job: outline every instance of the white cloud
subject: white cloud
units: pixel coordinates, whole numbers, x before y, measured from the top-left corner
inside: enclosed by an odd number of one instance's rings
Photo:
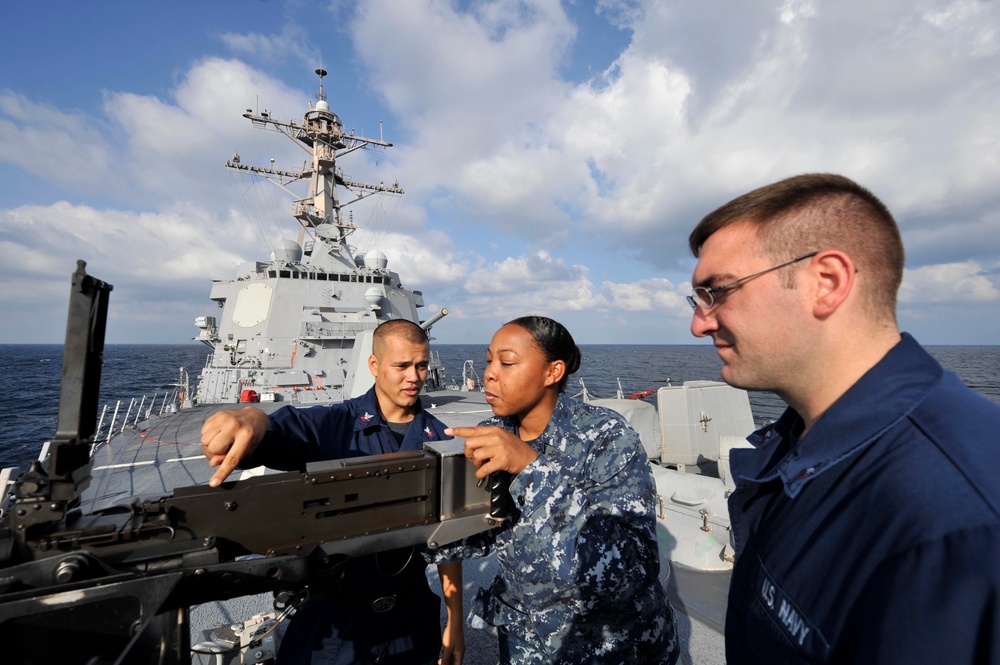
[[[605,317],[620,312],[631,314],[650,312],[666,317],[686,319],[691,314],[682,294],[685,284],[679,290],[667,279],[646,279],[631,283],[605,281],[598,287],[590,280],[588,268],[581,265],[569,265],[562,259],[554,257],[544,251],[536,254],[509,258],[480,266],[471,273],[465,287],[468,298],[461,314],[465,316],[494,316],[499,311],[513,317],[530,312],[553,314],[580,312]]]
[[[73,268],[69,256],[87,260],[91,271],[99,270],[106,281],[126,280],[139,281],[150,280],[159,289],[175,282],[191,282],[205,286],[210,279],[230,275],[241,261],[240,256],[253,244],[250,230],[235,219],[217,219],[189,206],[175,207],[160,213],[146,213],[95,208],[59,202],[48,206],[27,206],[0,212],[0,225],[5,237],[0,248],[6,258],[2,269],[4,276],[31,275],[42,280],[71,273]]]
[[[107,93],[104,112],[119,125],[126,140],[122,169],[142,192],[179,200],[192,196],[208,204],[217,201],[227,205],[231,198],[219,199],[219,192],[227,189],[228,182],[222,164],[236,149],[246,146],[244,156],[266,163],[268,159],[275,158],[278,168],[299,168],[303,153],[293,151],[290,142],[258,138],[251,143],[249,123],[240,116],[259,98],[268,102],[266,108],[276,117],[289,119],[301,113],[307,95],[296,92],[238,61],[209,58],[197,63],[190,69],[172,92],[170,100],[121,92]]]
[[[985,274],[979,264],[973,260],[957,263],[933,265],[905,271],[903,283],[899,295],[900,302],[911,307],[919,303],[980,303],[1000,300],[1000,290],[994,282],[996,276],[991,277]]]
[[[265,62],[291,60],[309,67],[315,67],[323,62],[320,51],[312,42],[310,35],[304,27],[286,23],[279,34],[271,35],[256,33],[241,34],[235,33],[226,33],[221,36],[222,41],[236,54],[251,59]]]
[[[690,316],[690,308],[685,299],[684,294],[667,279],[645,279],[638,282],[625,284],[609,282],[604,282],[603,287],[610,295],[611,306],[626,312],[653,311],[668,315],[672,312],[683,317]]]
[[[214,217],[189,205],[178,205],[158,213],[105,209],[60,202],[44,206],[24,206],[10,210],[0,210],[0,251],[6,259],[0,267],[0,299],[5,313],[0,332],[3,339],[38,342],[59,342],[65,329],[66,299],[77,258],[87,262],[86,272],[113,285],[108,332],[110,342],[177,342],[194,336],[193,317],[216,312],[208,297],[211,280],[232,278],[244,257],[258,255],[250,228],[234,217]]]
[[[719,203],[750,188],[795,173],[818,170],[845,172],[880,193],[900,216],[987,191],[1000,176],[994,117],[1000,117],[1000,85],[985,84],[998,76],[983,66],[995,60],[992,37],[997,12],[981,4],[953,3],[935,23],[923,17],[940,3],[893,3],[883,8],[857,1],[835,6],[801,2],[740,7],[723,15],[695,4],[604,3],[605,11],[630,17],[635,36],[631,45],[608,69],[603,80],[571,87],[560,79],[558,65],[572,32],[563,14],[546,3],[483,4],[476,7],[516,7],[515,19],[497,29],[491,13],[461,12],[451,5],[413,2],[406,12],[387,20],[378,3],[366,3],[353,34],[385,97],[416,133],[404,165],[422,188],[446,187],[471,205],[486,204],[478,213],[502,231],[534,239],[540,249],[566,242],[576,227],[614,233],[615,242],[643,243],[651,230],[689,229],[694,222],[686,212],[694,196]],[[680,260],[685,249],[674,245],[664,261]],[[965,66],[974,66],[980,77],[961,75]],[[543,36],[524,51],[527,36]],[[384,48],[388,34],[403,35]],[[420,168],[417,161],[434,163],[435,169]],[[852,28],[864,19],[864,34]],[[898,84],[908,92],[897,101]]]
[[[343,167],[357,179],[397,178],[408,194],[387,209],[391,224],[357,206],[359,252],[378,245],[407,285],[491,330],[502,309],[618,317],[628,321],[628,339],[662,340],[661,322],[672,330],[689,316],[682,298],[692,262],[683,239],[703,214],[752,187],[804,171],[841,171],[876,191],[900,220],[910,266],[900,299],[911,308],[957,299],[995,307],[997,284],[990,267],[1000,263],[1000,8],[994,3],[952,0],[737,3],[721,14],[711,5],[640,0],[600,0],[594,9],[547,0],[499,0],[470,3],[375,0],[314,7],[292,3],[268,33],[265,23],[221,40],[245,61],[195,55],[167,91],[105,90],[103,107],[90,113],[9,90],[0,90],[0,161],[61,190],[50,199],[6,197],[0,208],[0,250],[13,259],[4,283],[16,284],[25,274],[67,276],[78,253],[117,280],[164,281],[186,291],[207,277],[228,277],[237,259],[264,258],[273,240],[289,231],[288,196],[276,187],[223,173],[222,162],[238,150],[245,161],[296,169],[304,157],[282,136],[254,132],[240,115],[257,100],[277,118],[299,118],[312,93],[280,83],[281,63],[292,63],[297,81],[320,63],[331,71],[330,87],[356,79],[365,105],[374,97],[386,103],[389,117],[344,118],[372,135],[380,118],[397,147],[375,162],[357,153]],[[581,83],[566,74],[572,56],[596,45],[580,42],[572,12],[590,11],[632,36],[625,49],[588,60],[597,76]],[[338,62],[321,63],[318,35],[353,41],[354,51],[337,42]],[[287,17],[303,7],[310,23],[293,23]]]
[[[586,269],[579,266],[567,266],[563,260],[551,257],[548,252],[541,251],[536,254],[516,258],[510,257],[475,270],[470,275],[465,288],[468,293],[475,295],[501,296],[511,294],[521,294],[533,288],[539,282],[575,283],[586,279]]]
[[[468,272],[466,265],[453,254],[451,240],[444,234],[434,231],[419,231],[415,233],[387,233],[377,238],[369,246],[378,249],[391,258],[388,269],[397,272],[405,285],[420,290],[429,295],[450,285],[462,284]],[[358,247],[361,253],[367,252],[367,247]]]
[[[71,113],[46,104],[34,102],[21,95],[8,90],[0,90],[0,161],[6,161],[26,171],[60,183],[83,187],[101,185],[108,176],[113,158],[98,121],[79,113]]]
[[[478,3],[464,14],[448,3],[427,1],[403,3],[375,1],[360,5],[352,30],[355,47],[372,73],[372,83],[411,134],[396,152],[401,179],[417,197],[444,185],[459,195],[458,205],[471,205],[504,232],[523,233],[526,226],[546,230],[542,237],[550,239],[567,223],[553,200],[567,191],[566,178],[560,174],[565,162],[554,155],[551,160],[536,161],[525,171],[520,149],[546,141],[538,122],[559,111],[571,87],[559,80],[557,71],[576,32],[557,1]],[[527,199],[534,202],[529,208],[522,205]]]

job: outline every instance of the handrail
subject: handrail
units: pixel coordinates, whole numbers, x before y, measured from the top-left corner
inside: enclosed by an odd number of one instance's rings
[[[155,415],[162,416],[169,407],[185,408],[185,404],[181,403],[179,390],[182,386],[178,385],[172,390],[165,390],[159,411],[156,411],[155,403],[160,394],[158,390],[153,392],[152,399],[143,394],[140,398],[129,398],[129,405],[121,424],[117,425],[117,418],[125,399],[120,399],[115,402],[111,421],[106,432],[102,435],[103,425],[107,411],[112,408],[110,404],[105,404],[102,409],[100,417],[94,437],[94,443],[91,448],[91,454],[102,445],[109,442],[116,434],[121,433],[127,428],[137,429],[141,420],[147,420]],[[185,394],[188,409],[191,405],[189,397]],[[134,408],[136,417],[131,417]]]

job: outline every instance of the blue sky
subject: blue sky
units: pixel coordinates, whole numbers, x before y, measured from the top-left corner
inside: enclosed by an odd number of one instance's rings
[[[77,257],[87,260],[89,272],[113,284],[108,343],[183,343],[195,336],[194,317],[216,313],[208,298],[211,279],[229,279],[243,260],[266,259],[275,240],[296,234],[288,195],[268,184],[255,186],[222,168],[232,154],[294,168],[303,155],[254,130],[241,115],[247,108],[269,109],[276,117],[299,119],[316,91],[315,67],[327,68],[326,93],[346,126],[396,144],[386,154],[351,156],[341,166],[355,179],[398,181],[407,194],[355,210],[358,252],[380,247],[407,286],[425,293],[424,317],[445,306],[452,314],[433,329],[440,343],[484,343],[502,322],[525,313],[544,313],[565,323],[580,343],[691,343],[686,295],[693,263],[685,239],[702,215],[747,190],[799,172],[842,172],[874,190],[897,216],[908,252],[899,312],[900,326],[928,344],[999,344],[1000,326],[1000,6],[983,1],[863,0],[726,3],[598,0],[594,2],[381,0],[345,1],[59,2],[1,4],[0,14],[0,343],[63,341],[68,285]]]

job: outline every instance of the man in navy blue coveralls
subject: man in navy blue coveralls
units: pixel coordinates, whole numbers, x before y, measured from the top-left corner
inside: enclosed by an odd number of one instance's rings
[[[283,470],[303,470],[309,462],[421,449],[425,441],[445,439],[444,424],[423,410],[418,396],[428,376],[429,346],[425,332],[411,321],[395,320],[383,323],[374,331],[369,366],[376,383],[366,394],[339,404],[299,409],[284,406],[269,417],[256,407],[218,412],[205,421],[201,441],[211,465],[219,467],[209,484],[217,487],[236,467],[249,468],[260,465]],[[439,598],[428,587],[423,556],[413,547],[351,558],[342,584],[328,594],[313,594],[293,617],[279,647],[278,663],[292,663],[408,665],[437,663],[442,651]],[[438,566],[447,613],[442,664],[461,665],[464,653],[461,561]]]
[[[749,437],[755,448],[732,450],[731,469],[737,486],[729,501],[736,553],[725,626],[727,659],[730,665],[800,663],[1000,664],[1000,409],[946,372],[911,336],[899,332],[895,316],[896,295],[903,277],[903,249],[899,231],[887,208],[870,192],[842,176],[815,174],[786,179],[739,197],[705,217],[690,235],[690,246],[698,261],[692,278],[693,334],[712,338],[723,362],[722,379],[739,388],[773,391],[789,405],[782,418]]]

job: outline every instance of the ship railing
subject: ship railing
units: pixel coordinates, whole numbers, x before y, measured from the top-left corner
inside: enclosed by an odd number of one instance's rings
[[[425,390],[435,390],[447,387],[447,381],[445,368],[440,360],[439,353],[431,349],[430,354],[428,368],[428,378],[425,384]]]
[[[475,391],[484,392],[485,388],[484,384],[474,367],[474,361],[470,359],[465,361],[463,365],[462,376],[462,384],[458,390],[470,392]]]
[[[597,399],[606,399],[599,394],[592,392],[587,386],[581,377],[578,381],[581,387],[581,391],[571,396],[586,402]],[[633,399],[653,394],[656,391],[640,391],[626,396],[619,377],[616,377],[616,387],[615,399]],[[672,386],[672,380],[668,377],[661,382],[667,387]]]
[[[140,422],[155,416],[161,416],[165,413],[174,412],[184,405],[187,398],[186,386],[182,384],[173,384],[165,389],[162,394],[157,390],[150,396],[144,395],[139,398],[119,399],[113,404],[105,404],[102,408],[91,448],[91,453],[107,443],[116,435],[128,428],[137,429]],[[105,431],[104,423],[111,411],[110,421]],[[120,421],[118,416],[124,409],[124,414]]]
[[[305,202],[305,200],[299,200],[294,202],[293,201],[291,208],[293,217],[305,216],[311,219],[321,220],[322,218],[317,212],[317,210],[314,204]]]

